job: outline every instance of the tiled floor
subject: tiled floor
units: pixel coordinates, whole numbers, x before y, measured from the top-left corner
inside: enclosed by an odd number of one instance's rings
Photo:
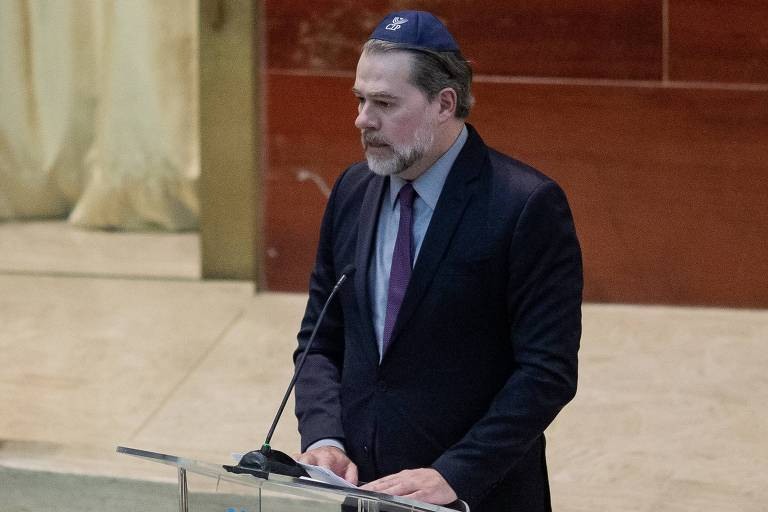
[[[166,468],[113,454],[118,444],[226,463],[231,453],[259,447],[291,372],[290,357],[305,298],[302,294],[253,294],[250,282],[198,282],[194,234],[152,236],[78,232],[59,222],[0,225],[0,466],[172,480],[175,475]],[[550,428],[548,447],[554,510],[569,512],[603,510],[632,511],[766,511],[768,502],[768,349],[768,311],[595,305],[585,305],[579,394]],[[297,448],[296,424],[289,407],[272,444],[290,453]]]

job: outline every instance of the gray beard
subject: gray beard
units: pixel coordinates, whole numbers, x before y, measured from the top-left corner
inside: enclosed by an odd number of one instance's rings
[[[376,157],[366,154],[366,159],[370,170],[376,174],[381,176],[398,175],[410,167],[424,156],[424,149],[415,145],[404,149],[394,149],[394,154],[390,157]]]
[[[426,121],[415,134],[413,143],[409,145],[397,146],[389,145],[393,152],[392,156],[386,157],[377,157],[370,155],[366,150],[366,159],[370,170],[376,174],[382,176],[396,175],[400,174],[422,159],[434,142],[435,133],[430,124]],[[387,141],[381,140],[373,136],[368,139],[380,143],[387,143]],[[366,135],[362,135],[361,139],[365,148]]]

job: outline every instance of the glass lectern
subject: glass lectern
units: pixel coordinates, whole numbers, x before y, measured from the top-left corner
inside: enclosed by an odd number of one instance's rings
[[[341,487],[317,481],[255,471],[244,473],[232,472],[233,467],[202,462],[180,457],[125,447],[117,447],[117,452],[177,468],[178,484],[178,511],[183,512],[289,512],[319,511],[366,512],[452,512],[453,509],[388,495],[365,491],[355,488]]]

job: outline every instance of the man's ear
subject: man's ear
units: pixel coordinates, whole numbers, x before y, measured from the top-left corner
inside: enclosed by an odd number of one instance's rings
[[[440,121],[449,120],[455,116],[457,105],[457,96],[456,91],[452,88],[443,88],[438,94],[437,98],[439,102],[440,108],[438,116]]]

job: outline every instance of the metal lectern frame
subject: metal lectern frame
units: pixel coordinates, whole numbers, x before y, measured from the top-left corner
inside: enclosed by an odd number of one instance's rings
[[[236,484],[261,490],[265,489],[285,492],[299,497],[320,499],[332,496],[341,502],[340,511],[390,512],[454,512],[453,509],[399,497],[351,488],[341,487],[321,482],[250,470],[246,473],[237,473],[227,470],[225,466],[197,461],[191,459],[132,448],[117,446],[117,452],[177,468],[179,508],[179,512],[189,512],[187,471],[188,472]]]

